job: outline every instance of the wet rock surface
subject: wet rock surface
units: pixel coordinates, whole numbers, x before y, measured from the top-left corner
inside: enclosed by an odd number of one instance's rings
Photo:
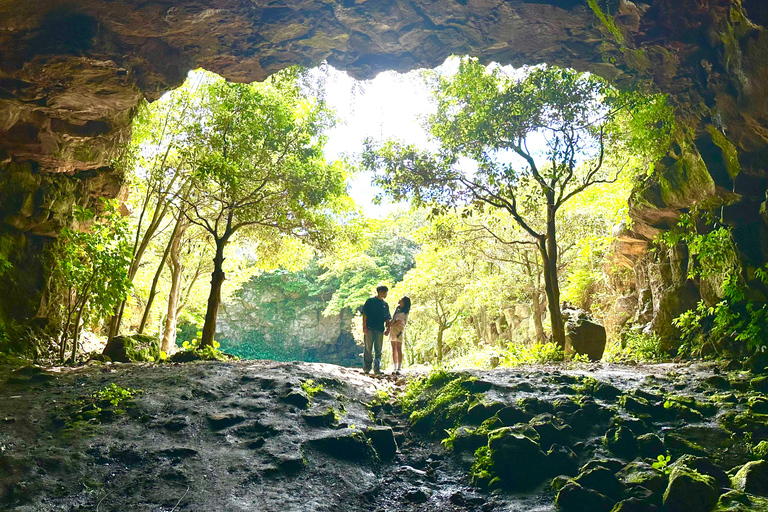
[[[750,408],[762,395],[754,389],[725,393],[706,384],[716,374],[733,388],[756,377],[745,372],[721,372],[715,365],[628,367],[602,364],[448,373],[420,391],[410,416],[392,398],[405,381],[391,377],[373,379],[356,370],[331,365],[264,362],[165,364],[94,364],[72,370],[0,369],[0,509],[13,511],[64,510],[209,510],[322,511],[334,509],[357,511],[503,511],[518,512],[583,511],[720,510],[758,510],[765,503],[766,471],[757,448],[764,428]],[[113,406],[109,396],[94,395],[112,385],[141,391]],[[634,439],[633,450],[615,450],[610,439]],[[456,432],[452,446],[440,444],[447,430]],[[670,459],[659,466],[655,454],[661,450]],[[645,401],[641,409],[630,404],[623,396]],[[301,385],[312,379],[311,393]]]

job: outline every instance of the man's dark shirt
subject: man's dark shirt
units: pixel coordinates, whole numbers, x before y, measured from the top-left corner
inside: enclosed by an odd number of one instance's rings
[[[370,297],[365,303],[362,310],[363,314],[367,316],[367,329],[383,332],[385,331],[385,322],[391,319],[391,317],[388,304],[383,300],[376,297]]]

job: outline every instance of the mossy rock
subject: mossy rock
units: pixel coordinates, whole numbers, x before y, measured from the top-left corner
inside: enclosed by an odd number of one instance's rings
[[[489,435],[488,446],[491,462],[492,471],[500,480],[501,485],[506,488],[514,490],[523,490],[528,489],[538,484],[545,479],[549,472],[546,455],[542,452],[539,445],[528,437],[514,432],[512,428],[506,427],[494,431]]]
[[[647,458],[655,459],[660,455],[666,455],[667,451],[663,442],[659,436],[653,433],[649,433],[641,435],[637,438],[640,456]]]
[[[603,467],[596,467],[579,474],[574,480],[574,482],[586,488],[594,490],[614,500],[620,500],[625,490],[624,484],[620,481],[612,471]]]
[[[615,502],[608,497],[594,490],[586,488],[574,482],[569,482],[563,487],[559,491],[556,498],[556,503],[560,512],[608,512],[612,509]]]
[[[102,353],[113,361],[126,363],[133,362],[154,362],[160,360],[160,340],[156,337],[140,334],[117,336],[110,340]]]
[[[713,512],[768,512],[768,499],[751,496],[739,491],[730,491],[720,496],[719,500]]]
[[[718,498],[717,485],[713,477],[698,473],[681,466],[674,468],[670,475],[669,484],[664,494],[663,501],[665,507],[668,512],[704,512],[711,511],[715,505]]]
[[[628,464],[616,473],[617,478],[627,487],[635,487],[640,486],[650,490],[656,497],[661,497],[668,485],[668,478],[666,474],[661,471],[654,468],[649,464],[638,459]]]
[[[742,467],[732,479],[733,487],[737,490],[760,496],[768,496],[768,461],[761,460],[749,462]]]
[[[725,471],[709,459],[704,457],[698,457],[691,455],[683,455],[672,464],[671,468],[682,467],[698,472],[700,474],[710,476],[715,479],[715,481],[720,488],[730,487],[730,480]]]
[[[616,428],[608,429],[603,439],[604,445],[613,453],[619,457],[630,459],[634,457],[638,451],[638,447],[637,440],[633,432],[630,428],[623,426]]]
[[[359,462],[367,460],[375,460],[377,454],[369,444],[362,431],[354,429],[346,429],[346,430],[306,442],[309,446],[335,458]]]

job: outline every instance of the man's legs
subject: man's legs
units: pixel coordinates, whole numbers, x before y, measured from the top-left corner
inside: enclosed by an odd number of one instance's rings
[[[373,368],[375,373],[379,373],[381,365],[381,361],[383,344],[383,332],[379,331],[368,331],[373,333],[374,357],[374,364]]]
[[[373,352],[374,331],[369,329],[364,335],[364,343],[363,366],[363,372],[368,373],[371,369],[373,358],[372,352]]]

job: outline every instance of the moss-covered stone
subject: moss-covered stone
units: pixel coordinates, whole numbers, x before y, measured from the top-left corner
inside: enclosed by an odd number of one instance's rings
[[[160,361],[160,342],[158,338],[151,336],[140,334],[117,336],[109,341],[103,352],[104,355],[108,357],[113,361],[126,363],[131,362],[151,362]]]
[[[675,467],[670,475],[668,486],[663,497],[664,506],[668,512],[704,512],[712,510],[717,501],[717,492],[715,479],[709,476],[703,475],[683,467]]]
[[[748,495],[739,491],[729,491],[720,496],[714,512],[768,512],[768,499]]]
[[[669,166],[658,178],[662,200],[667,206],[680,207],[709,200],[715,195],[715,184],[701,156],[694,149],[685,149],[673,165]]]
[[[568,482],[558,493],[556,499],[556,504],[562,512],[608,512],[613,508],[614,500],[594,490],[585,488],[574,482]]]
[[[762,460],[749,462],[744,465],[736,474],[732,479],[733,487],[737,490],[760,496],[768,496],[768,461]]]
[[[637,454],[638,450],[637,440],[632,430],[624,426],[619,426],[621,427],[609,429],[606,433],[603,439],[603,443],[611,452],[620,457],[631,459]]]
[[[548,475],[548,469],[546,465],[546,456],[541,450],[539,445],[528,437],[514,432],[512,428],[506,427],[492,432],[489,436],[488,448],[493,474],[501,480],[501,485],[508,489],[519,490],[527,489],[541,482]]]

